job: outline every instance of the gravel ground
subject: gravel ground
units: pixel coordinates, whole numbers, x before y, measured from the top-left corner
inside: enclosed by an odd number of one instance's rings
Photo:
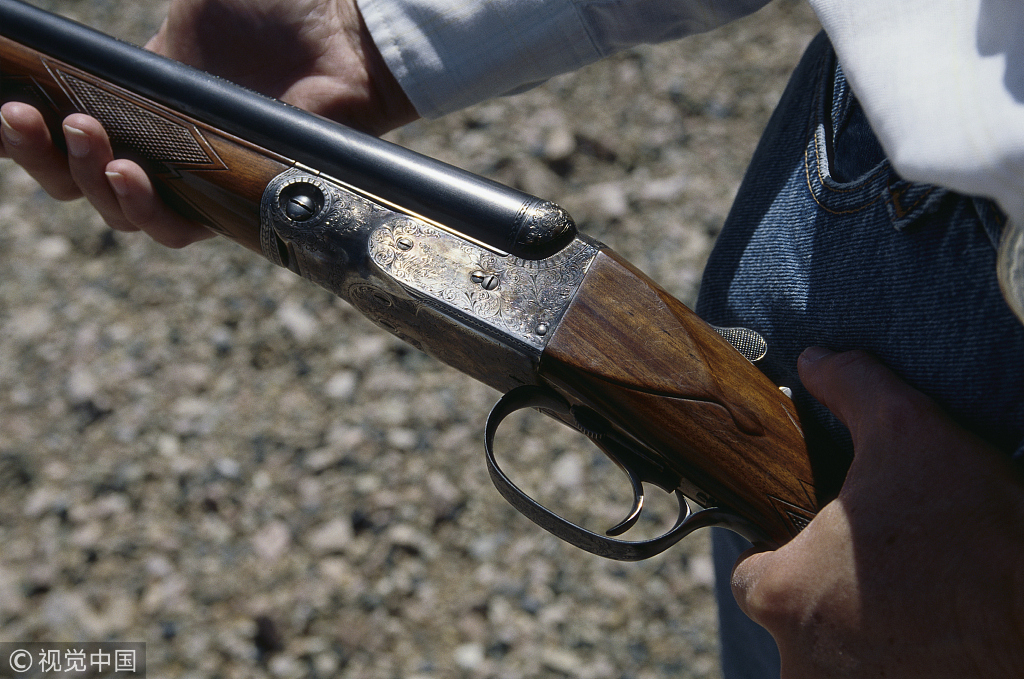
[[[698,534],[661,556],[639,564],[611,563],[562,544],[514,513],[489,485],[482,457],[482,425],[496,394],[383,334],[343,302],[228,242],[208,242],[180,251],[165,250],[143,238],[110,233],[84,204],[51,202],[18,168],[0,162],[0,512],[0,640],[147,641],[149,677],[590,678],[720,677],[707,535]],[[780,0],[752,17],[705,36],[623,54],[514,98],[487,103],[437,121],[415,123],[390,135],[397,142],[555,201],[568,208],[585,231],[613,246],[688,304],[695,300],[700,273],[762,127],[817,23],[804,4]],[[606,496],[596,478],[611,466],[591,459],[561,433],[536,433],[523,421],[514,441],[528,467],[545,471],[537,488],[608,524],[625,512],[620,488]],[[161,19],[165,3],[148,0],[36,2],[136,42],[144,41]]]

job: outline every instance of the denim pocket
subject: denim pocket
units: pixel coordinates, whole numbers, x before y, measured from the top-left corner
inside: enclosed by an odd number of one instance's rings
[[[898,230],[904,230],[926,215],[936,210],[948,190],[936,186],[908,181],[899,176],[886,158],[855,96],[848,86],[840,66],[833,60],[826,66],[833,71],[831,77],[823,78],[815,105],[817,120],[805,151],[805,171],[809,191],[820,208],[834,215],[850,215],[869,208],[884,206],[892,226]]]
[[[830,124],[818,122],[805,150],[804,167],[808,189],[819,208],[833,215],[849,215],[876,206],[885,199],[885,190],[894,175],[888,160],[883,160],[866,172],[847,181],[837,179],[832,172],[834,157],[830,152],[832,148]]]

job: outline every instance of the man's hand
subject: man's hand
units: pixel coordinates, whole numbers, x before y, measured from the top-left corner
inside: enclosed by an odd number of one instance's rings
[[[773,634],[780,649],[784,679],[872,678],[905,679],[1024,678],[1024,481],[1007,457],[952,422],[929,398],[911,388],[875,360],[860,352],[836,354],[811,348],[800,358],[800,373],[806,388],[850,428],[856,455],[838,499],[826,506],[802,533],[778,551],[744,555],[734,570],[732,586],[742,610]]]
[[[162,27],[147,48],[311,111],[378,135],[416,118],[415,110],[386,66],[366,28],[353,0],[174,0]],[[79,114],[67,117],[63,127],[68,156],[56,148],[38,110],[20,103],[9,103],[0,108],[0,156],[8,156],[28,171],[51,196],[63,201],[85,196],[112,228],[123,231],[143,230],[165,246],[180,247],[213,235],[206,229],[177,215],[163,204],[143,170],[133,162],[115,159],[106,133],[95,119]]]

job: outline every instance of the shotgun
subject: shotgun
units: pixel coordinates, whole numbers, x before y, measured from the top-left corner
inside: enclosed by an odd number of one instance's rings
[[[40,109],[59,140],[60,120],[74,111],[92,115],[104,125],[119,155],[142,162],[165,200],[177,211],[343,298],[377,324],[421,350],[504,393],[485,423],[485,460],[496,488],[516,509],[553,534],[589,552],[614,559],[639,560],[658,554],[698,528],[723,525],[762,545],[779,546],[798,533],[839,489],[842,471],[809,455],[793,401],[753,365],[768,349],[754,330],[712,327],[608,247],[578,232],[570,216],[559,206],[316,116],[15,0],[0,0],[0,99],[24,101]],[[531,499],[502,471],[494,451],[494,434],[507,415],[534,407],[586,435],[623,470],[632,485],[634,501],[625,519],[602,536],[568,521]],[[643,509],[645,483],[677,496],[680,511],[674,526],[657,538],[633,541],[617,538],[634,526]]]

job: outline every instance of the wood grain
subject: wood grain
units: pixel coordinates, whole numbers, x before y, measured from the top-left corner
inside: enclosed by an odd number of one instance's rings
[[[270,180],[292,164],[290,160],[174,111],[6,38],[0,37],[0,95],[4,101],[17,100],[32,104],[41,110],[55,140],[62,141],[61,121],[72,112],[86,113],[100,120],[111,139],[116,156],[137,160],[145,167],[162,197],[176,210],[260,254],[260,204],[264,190]]]
[[[541,364],[541,376],[571,400],[606,415],[618,429],[647,444],[647,453],[703,491],[700,503],[728,507],[761,527],[779,545],[797,533],[838,488],[831,466],[810,460],[793,403],[774,384],[695,314],[612,251],[605,249],[598,255],[576,297],[547,346]]]

